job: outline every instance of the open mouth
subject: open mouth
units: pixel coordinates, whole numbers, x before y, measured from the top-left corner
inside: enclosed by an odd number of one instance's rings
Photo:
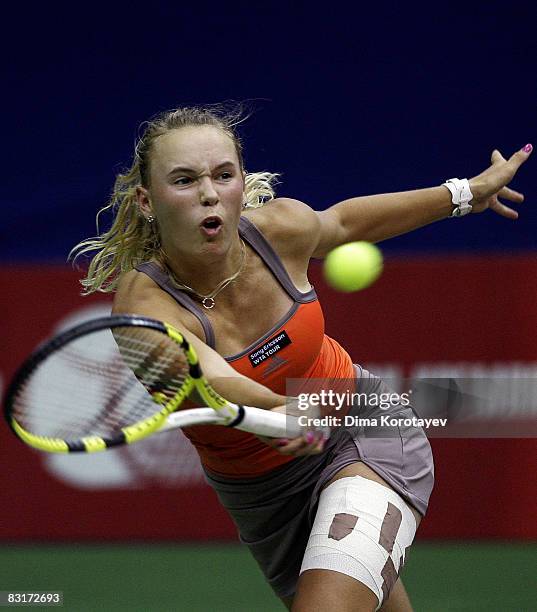
[[[205,228],[210,229],[215,229],[221,225],[222,224],[221,220],[217,217],[209,217],[202,222],[202,226]]]
[[[207,218],[203,220],[200,227],[206,234],[211,235],[217,234],[222,226],[222,221],[219,217],[213,216]]]

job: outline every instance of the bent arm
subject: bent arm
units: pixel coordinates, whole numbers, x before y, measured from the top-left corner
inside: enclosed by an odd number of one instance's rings
[[[286,403],[286,397],[274,393],[266,387],[242,375],[235,370],[215,351],[193,333],[187,329],[181,317],[181,312],[176,302],[150,279],[143,274],[133,271],[128,273],[120,283],[114,300],[113,314],[135,314],[152,318],[170,324],[178,329],[193,347],[197,354],[204,374],[213,388],[222,396],[230,402],[267,409],[271,409]]]

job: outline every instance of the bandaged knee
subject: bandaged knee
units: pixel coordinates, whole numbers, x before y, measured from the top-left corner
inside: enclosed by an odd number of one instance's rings
[[[345,574],[365,584],[378,598],[378,608],[386,601],[393,586],[397,580],[405,560],[405,552],[412,542],[416,532],[416,522],[413,514],[402,498],[394,491],[380,484],[360,476],[339,478],[322,491],[317,512],[304,557],[300,572],[313,569],[325,569]]]

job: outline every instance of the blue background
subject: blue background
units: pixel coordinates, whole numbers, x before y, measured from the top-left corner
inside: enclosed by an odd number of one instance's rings
[[[139,124],[159,111],[186,104],[252,99],[255,113],[243,127],[247,169],[283,173],[279,194],[300,199],[320,210],[346,197],[431,186],[453,176],[470,177],[484,170],[495,146],[507,156],[528,142],[537,145],[536,120],[537,109],[535,19],[531,2],[485,2],[470,4],[375,3],[371,6],[333,2],[315,6],[305,2],[271,3],[173,3],[155,2],[36,6],[21,4],[5,15],[1,48],[3,63],[2,227],[0,245],[0,262],[63,262],[73,244],[95,232],[94,214],[106,201],[116,173],[130,163]],[[383,249],[394,254],[421,252],[525,251],[535,249],[536,209],[535,158],[522,169],[512,186],[526,194],[519,221],[513,222],[490,213],[442,222],[384,243]]]

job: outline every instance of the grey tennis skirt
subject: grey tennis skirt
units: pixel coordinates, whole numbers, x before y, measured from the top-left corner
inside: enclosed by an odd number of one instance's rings
[[[383,432],[377,427],[373,435],[358,427],[336,429],[321,454],[297,458],[267,474],[255,478],[245,479],[224,478],[206,471],[206,478],[237,526],[241,542],[247,545],[275,593],[280,597],[291,596],[295,591],[303,556],[315,515],[320,493],[324,485],[341,469],[358,461],[365,463],[391,485],[396,492],[421,513],[425,515],[434,480],[433,460],[429,442],[423,430],[415,427]],[[391,393],[389,387],[380,379],[359,366],[355,366],[357,375],[357,389],[362,393]],[[410,407],[393,404],[382,414],[400,417],[410,417],[414,415]]]

